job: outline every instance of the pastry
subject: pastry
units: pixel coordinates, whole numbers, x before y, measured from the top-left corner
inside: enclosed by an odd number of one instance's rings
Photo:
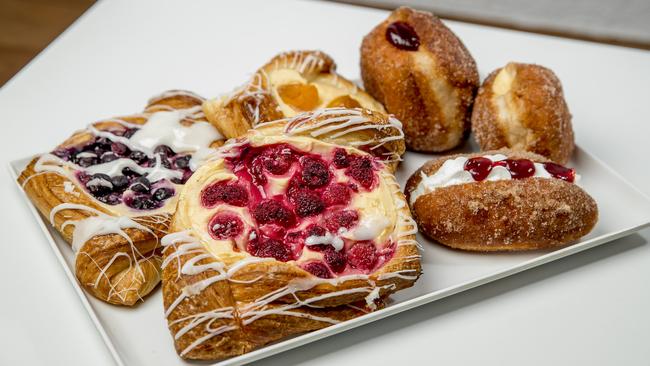
[[[132,305],[149,293],[160,281],[160,238],[166,234],[170,218],[175,208],[179,190],[206,156],[223,143],[223,139],[212,125],[205,120],[201,107],[204,99],[186,91],[169,91],[152,99],[143,113],[98,121],[76,133],[50,153],[43,154],[33,159],[21,174],[18,179],[27,195],[38,209],[71,245],[75,255],[75,274],[81,285],[95,297],[113,304]]]
[[[293,117],[302,112],[331,107],[364,108],[384,113],[384,107],[350,81],[336,73],[336,66],[331,57],[320,51],[292,51],[278,54],[256,72],[248,83],[231,93],[220,98],[207,101],[204,105],[204,110],[207,117],[227,139],[244,135],[250,128],[255,127],[258,123]]]
[[[216,359],[242,354],[281,338],[325,327],[362,314],[360,304],[372,311],[385,296],[412,285],[420,274],[419,252],[415,239],[416,227],[399,186],[383,161],[355,147],[358,143],[352,136],[339,140],[333,138],[315,139],[310,134],[323,128],[325,121],[320,111],[297,116],[284,122],[285,126],[274,124],[261,124],[241,138],[229,142],[191,177],[181,192],[178,207],[173,217],[169,235],[164,238],[163,291],[165,313],[179,356],[189,359]],[[355,115],[336,116],[330,126],[356,133]],[[360,140],[371,139],[378,145],[385,136],[381,127],[373,127],[357,135]]]
[[[488,150],[506,148],[537,153],[561,164],[567,163],[574,149],[574,137],[571,121],[571,115],[565,101],[560,81],[551,70],[539,65],[518,63],[510,63],[503,67],[492,72],[484,82],[479,91],[472,115],[472,130],[481,149]]]
[[[479,79],[476,63],[461,41],[434,14],[414,10],[407,7],[400,7],[366,36],[361,44],[361,75],[367,92],[384,105],[387,111],[403,122],[406,144],[409,149],[426,152],[438,152],[452,149],[466,139],[470,128],[471,107],[475,93],[479,85]]]
[[[578,177],[573,169],[566,168],[534,153],[505,150],[453,156],[428,162],[411,176],[407,183],[406,192],[412,212],[421,232],[435,241],[453,248],[476,251],[504,251],[546,249],[565,245],[589,233],[597,221],[598,213],[596,202],[581,188],[575,183]]]

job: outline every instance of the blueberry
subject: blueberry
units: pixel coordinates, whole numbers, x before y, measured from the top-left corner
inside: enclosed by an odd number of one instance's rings
[[[123,136],[127,138],[129,138],[133,136],[138,130],[137,128],[131,128],[133,129],[128,129],[124,132]]]
[[[168,158],[164,156],[161,155],[160,157],[161,161],[161,165],[166,168],[169,169],[171,168],[171,164]]]
[[[135,177],[139,177],[140,175],[140,174],[134,171],[130,168],[128,167],[126,167],[122,169],[122,174],[126,176]]]
[[[170,157],[176,154],[174,152],[169,146],[165,145],[160,145],[154,149],[154,153],[157,154],[159,154],[163,156]]]
[[[129,182],[128,178],[123,175],[119,175],[112,178],[111,177],[111,182],[115,191],[123,191],[128,186]]]
[[[147,155],[143,152],[139,151],[132,151],[128,157],[138,163],[142,163],[147,161],[148,159]]]
[[[105,163],[113,161],[118,159],[118,156],[111,152],[106,152],[101,155],[100,160],[103,163]]]
[[[130,153],[130,149],[125,145],[121,143],[117,142],[113,142],[111,145],[111,150],[115,155],[120,156],[128,156]]]
[[[146,210],[153,209],[159,207],[159,203],[153,200],[150,196],[146,195],[139,195],[134,197],[126,203],[131,207],[140,210]]]
[[[132,191],[140,193],[147,193],[150,191],[151,185],[149,181],[146,177],[141,177],[137,179],[136,179],[130,188]]]
[[[171,189],[162,187],[164,188],[159,188],[153,192],[153,199],[157,201],[163,201],[168,198],[173,196],[175,192]]]
[[[76,163],[80,166],[85,168],[96,164],[97,162],[97,158],[95,157],[83,157],[81,158],[76,158]]]
[[[102,196],[106,195],[111,192],[113,187],[111,181],[111,177],[102,173],[93,174],[91,178],[86,184],[87,189],[95,196]]]
[[[116,205],[120,203],[121,201],[121,194],[116,192],[111,193],[103,196],[97,197],[98,200],[106,204],[111,205]]]
[[[63,149],[58,149],[52,152],[52,154],[66,161],[72,160],[71,159],[71,158],[75,153],[76,152],[74,148],[68,148],[70,149],[61,148]]]
[[[174,162],[175,167],[180,169],[184,169],[189,167],[189,163],[191,158],[189,155],[185,155],[185,156],[178,157]]]

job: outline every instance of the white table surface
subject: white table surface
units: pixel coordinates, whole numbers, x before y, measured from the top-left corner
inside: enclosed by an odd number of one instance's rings
[[[282,49],[317,48],[333,54],[342,75],[358,79],[358,49],[362,36],[387,15],[382,11],[321,2],[289,2],[143,1],[115,0],[98,3],[21,72],[0,90],[0,116],[4,142],[0,147],[5,162],[50,149],[76,129],[98,118],[139,111],[149,96],[168,88],[188,88],[209,97],[222,93],[243,82],[265,60]],[[650,361],[650,245],[650,229],[637,234],[538,268],[258,362],[264,365],[308,364],[313,365],[417,364],[546,365],[647,365]],[[641,51],[449,22],[476,58],[482,75],[510,60],[536,62],[551,67],[561,77],[572,113],[578,143],[615,169],[649,195],[650,121],[647,110],[650,99],[650,53]],[[4,234],[0,279],[0,365],[111,365],[112,359],[12,182],[3,168],[1,180],[0,220]]]

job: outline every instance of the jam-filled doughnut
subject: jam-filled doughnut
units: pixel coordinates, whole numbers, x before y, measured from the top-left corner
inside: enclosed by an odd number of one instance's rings
[[[517,152],[504,149],[494,151],[452,156],[437,160],[430,161],[414,173],[407,182],[406,195],[420,232],[440,243],[453,248],[475,251],[506,251],[544,249],[565,245],[589,233],[597,221],[598,213],[596,201],[575,183],[578,177],[573,169],[566,168],[539,155],[527,152]]]
[[[407,147],[415,151],[437,152],[451,149],[459,145],[466,137],[469,131],[472,101],[479,84],[479,79],[476,63],[461,41],[434,14],[414,10],[406,7],[400,7],[366,36],[361,47],[361,71],[364,85],[368,93],[383,104],[387,110],[403,122]]]
[[[574,149],[574,137],[569,109],[565,101],[561,84],[556,75],[549,69],[539,65],[518,63],[509,63],[505,67],[495,70],[483,83],[476,99],[472,116],[472,130],[481,149],[488,150],[503,148],[534,152],[564,165],[569,159]]]

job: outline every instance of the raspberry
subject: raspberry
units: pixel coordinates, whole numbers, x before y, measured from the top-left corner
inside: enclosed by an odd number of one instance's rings
[[[322,278],[332,278],[332,274],[324,263],[320,262],[313,261],[308,263],[303,266],[303,269],[309,272],[315,276]]]
[[[221,181],[210,185],[202,190],[201,195],[201,202],[203,206],[209,208],[214,207],[218,202],[223,202],[233,206],[244,207],[248,202],[248,194],[244,187],[238,184],[225,181]]]
[[[357,157],[351,161],[350,165],[348,169],[346,169],[346,174],[353,178],[362,186],[367,189],[371,187],[374,181],[374,172],[372,162],[370,157],[365,156],[363,157]]]
[[[240,235],[243,229],[243,224],[240,218],[234,215],[230,214],[218,214],[211,219],[208,225],[208,231],[212,237],[218,240],[223,240],[236,237],[236,236]]]
[[[324,260],[335,273],[341,273],[345,268],[347,264],[346,257],[343,251],[336,251],[331,249],[324,252]]]
[[[334,212],[325,219],[325,224],[327,228],[331,231],[336,233],[341,228],[349,229],[355,225],[358,221],[359,217],[357,212],[352,210],[342,210]]]
[[[355,244],[348,250],[347,255],[347,260],[351,267],[367,271],[372,269],[376,262],[376,250],[374,244],[370,241],[360,241]]]
[[[339,205],[344,205],[348,203],[350,199],[350,194],[348,185],[340,183],[336,183],[329,186],[324,190],[323,195],[323,199],[324,203],[328,206]]]
[[[294,226],[295,222],[295,215],[285,206],[281,202],[269,199],[260,202],[253,210],[253,216],[259,225],[271,223],[286,227]]]
[[[349,166],[350,162],[349,156],[345,150],[341,148],[337,148],[335,151],[333,161],[335,167],[340,169],[342,168],[346,168]]]
[[[294,159],[292,151],[286,144],[282,144],[268,147],[257,159],[259,159],[264,169],[273,174],[280,175],[286,173],[289,169]]]
[[[306,228],[305,233],[307,238],[313,236],[325,236],[327,233],[326,229],[321,226],[313,224]],[[310,250],[320,252],[326,250],[331,245],[325,244],[317,244],[313,245],[309,245],[308,247]]]
[[[294,260],[293,255],[289,247],[285,245],[281,241],[263,236],[258,236],[248,242],[246,249],[249,253],[257,257],[270,257],[283,262]]]
[[[321,213],[324,209],[325,205],[317,193],[311,191],[305,190],[298,190],[293,196],[293,201],[295,206],[295,210],[296,214],[300,217],[305,217],[317,215]]]
[[[325,185],[329,182],[330,178],[330,174],[326,165],[321,159],[306,156],[306,157],[301,158],[300,162],[303,168],[301,176],[303,181],[308,187],[315,188],[321,187]]]

